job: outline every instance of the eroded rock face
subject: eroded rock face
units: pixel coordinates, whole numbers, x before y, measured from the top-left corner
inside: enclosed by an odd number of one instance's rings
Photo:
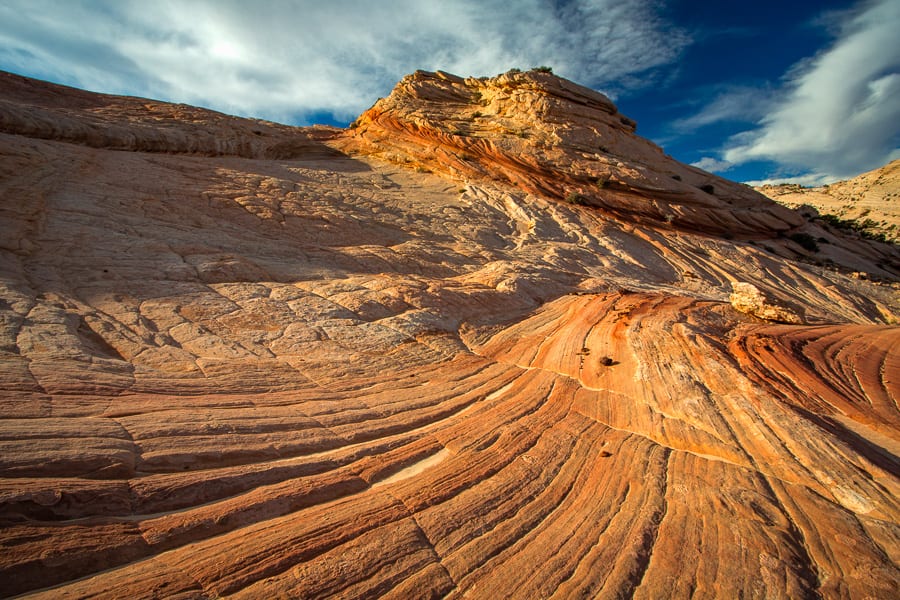
[[[28,81],[1,94],[17,120],[0,138],[0,592],[35,597],[481,597],[692,597],[893,597],[899,584],[900,396],[900,287],[890,281],[897,248],[834,235],[832,269],[805,262],[777,232],[792,221],[743,190],[741,211],[765,215],[744,230],[749,239],[727,239],[656,219],[639,200],[632,211],[625,202],[657,176],[661,195],[641,190],[659,206],[702,224],[709,206],[635,160],[645,152],[668,158],[634,136],[606,99],[568,82],[532,73],[485,81],[419,74],[401,82],[406,112],[428,114],[419,131],[384,140],[373,138],[395,107],[376,105],[352,132],[321,134],[273,125],[281,144],[300,140],[290,155],[273,160],[263,144],[249,152],[188,154],[195,126],[210,131],[211,149],[257,123],[182,107],[194,117],[149,123],[134,99],[102,97]],[[619,135],[616,173],[636,172],[607,210],[567,203],[563,194],[581,181],[558,161],[575,151],[559,112],[576,108]],[[547,136],[541,155],[527,138],[489,133],[471,171],[443,164],[450,142],[435,144],[435,158],[422,151],[422,132],[468,110],[476,87],[499,117],[478,127],[542,118],[529,131]],[[804,323],[769,324],[732,308],[733,281],[765,292],[765,305],[802,307]],[[94,122],[97,105],[119,133],[99,140],[80,124]],[[673,163],[686,185],[719,179]],[[164,139],[162,146],[120,145],[124,140]],[[849,276],[864,266],[885,281]],[[32,115],[48,127],[22,129]],[[549,186],[548,172],[564,178],[558,189]],[[414,121],[395,118],[399,132]]]
[[[790,229],[803,223],[797,214],[765,199],[748,188],[674,161],[654,144],[634,134],[636,123],[618,112],[612,102],[603,95],[548,73],[533,71],[525,73],[512,72],[489,79],[461,78],[445,73],[419,72],[404,78],[388,97],[379,101],[356,121],[351,148],[359,148],[394,162],[474,180],[497,180],[510,183],[527,192],[612,211],[620,218],[654,220],[708,233],[737,235]]]

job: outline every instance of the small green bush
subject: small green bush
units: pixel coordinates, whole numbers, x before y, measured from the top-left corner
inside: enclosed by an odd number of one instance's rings
[[[532,71],[536,72],[552,74],[553,72],[552,68],[548,66],[540,66],[532,68]]]
[[[826,213],[819,216],[822,221],[835,228],[847,231],[853,231],[859,234],[862,238],[880,242],[888,242],[887,236],[883,233],[872,231],[869,229],[877,226],[877,222],[870,218],[865,219],[861,222],[848,219],[841,218],[836,215]]]
[[[567,195],[565,199],[568,203],[576,205],[584,205],[587,203],[587,199],[579,193],[572,191]]]
[[[790,235],[789,238],[805,249],[812,252],[819,252],[819,246],[816,239],[809,234],[798,232]]]

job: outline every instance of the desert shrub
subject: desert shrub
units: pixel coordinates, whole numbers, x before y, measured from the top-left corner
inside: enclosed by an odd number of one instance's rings
[[[789,238],[808,251],[817,252],[820,250],[816,239],[809,234],[798,232],[790,235]]]
[[[835,228],[847,231],[853,231],[859,234],[862,238],[880,242],[889,242],[885,233],[872,231],[870,230],[879,224],[871,218],[867,218],[861,222],[848,219],[841,218],[836,215],[826,213],[819,216],[822,221]]]
[[[857,228],[857,224],[853,220],[843,219],[836,215],[826,213],[819,216],[820,219],[831,226],[839,229],[852,230]]]
[[[532,68],[532,71],[537,72],[552,74],[553,72],[552,68],[548,66],[540,66]]]
[[[573,191],[567,195],[565,199],[568,203],[576,205],[585,205],[587,201],[585,197],[578,193]]]
[[[589,180],[599,188],[604,189],[610,186],[610,175],[604,175],[602,176],[593,176]]]

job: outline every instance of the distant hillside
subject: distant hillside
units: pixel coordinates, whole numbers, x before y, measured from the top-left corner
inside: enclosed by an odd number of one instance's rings
[[[895,160],[885,166],[862,174],[852,179],[814,188],[806,188],[795,184],[767,185],[755,189],[782,204],[792,207],[807,205],[814,207],[823,215],[832,215],[837,218],[833,222],[858,229],[872,236],[884,236],[884,240],[900,241],[900,160]]]

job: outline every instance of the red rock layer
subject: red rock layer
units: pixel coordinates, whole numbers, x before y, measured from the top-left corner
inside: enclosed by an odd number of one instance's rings
[[[720,306],[663,295],[566,296],[472,347],[472,353],[430,368],[396,373],[367,389],[324,395],[322,389],[246,396],[247,409],[216,396],[197,397],[175,408],[161,398],[124,396],[97,415],[54,420],[100,448],[130,453],[137,465],[130,473],[91,471],[86,479],[59,476],[92,465],[83,445],[54,471],[3,480],[7,524],[3,530],[7,590],[16,592],[121,566],[47,592],[46,597],[137,594],[239,595],[243,597],[430,594],[493,597],[514,588],[518,597],[570,597],[574,594],[684,597],[705,589],[712,595],[889,597],[896,589],[897,460],[881,437],[897,442],[897,429],[875,426],[833,407],[800,407],[774,386],[766,360],[738,351],[771,327],[748,325],[729,347],[720,343],[731,314]],[[858,369],[875,372],[900,340],[900,330],[853,326],[841,352],[860,356]],[[828,371],[803,373],[806,385],[827,389],[846,380]],[[867,395],[896,401],[900,387],[892,380],[871,381]],[[59,440],[64,434],[48,418],[29,421],[29,429]],[[843,329],[813,331],[807,346],[828,345]],[[37,444],[32,451],[44,460],[67,449]],[[185,462],[158,459],[172,441]],[[135,401],[156,408],[132,413]],[[110,417],[112,407],[130,414]]]
[[[320,140],[281,160],[227,156],[186,156],[178,138],[196,124],[164,121],[170,151],[126,151],[92,146],[79,124],[93,119],[89,96],[42,96],[21,105],[71,114],[59,124],[63,143],[23,132],[0,134],[0,593],[48,598],[379,597],[765,597],[890,598],[898,595],[900,528],[897,401],[900,287],[812,264],[773,231],[749,240],[725,240],[634,218],[625,222],[598,211],[481,180],[464,183],[360,154],[349,157],[331,150],[348,140]],[[835,236],[835,260],[888,277],[896,249]],[[774,307],[792,307],[801,322],[778,326],[732,308],[734,282],[751,284]],[[124,99],[104,116],[144,140],[147,116]],[[591,110],[614,112],[595,98]]]

